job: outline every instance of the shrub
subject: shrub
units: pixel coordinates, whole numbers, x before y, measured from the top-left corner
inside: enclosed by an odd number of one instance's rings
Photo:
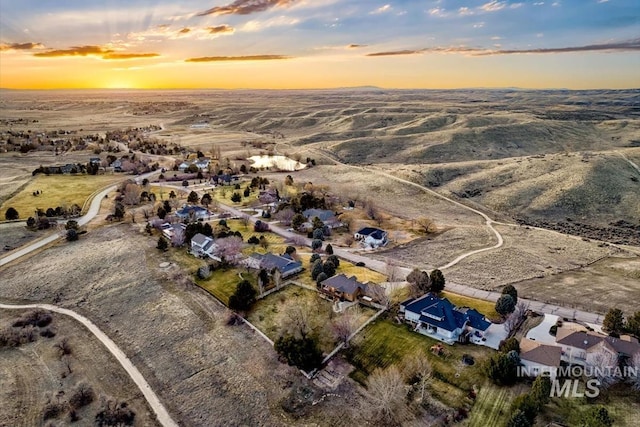
[[[312,253],[310,260],[310,264],[313,265],[316,261],[321,259],[320,255],[316,253],[314,253],[313,255]]]
[[[167,240],[163,237],[161,235],[158,240],[156,248],[162,251],[166,251],[168,248],[168,244]]]
[[[235,192],[234,192],[231,197],[231,201],[235,203],[239,203],[242,199],[242,197],[239,193]]]
[[[247,242],[250,244],[258,244],[260,243],[258,238],[255,236],[251,236],[248,240]]]
[[[333,255],[334,251],[333,252],[333,248],[331,244],[327,244],[325,248],[325,252],[329,255]],[[336,263],[336,267],[338,266]]]
[[[321,248],[322,246],[322,241],[318,239],[314,239],[311,246],[312,250],[317,250]]]
[[[66,233],[66,240],[71,242],[72,241],[77,241],[79,237],[77,231],[73,229],[69,229]]]
[[[318,346],[317,338],[308,336],[300,338],[296,338],[291,335],[285,335],[276,340],[274,347],[278,354],[286,359],[288,364],[299,368],[308,372],[313,370],[319,368],[322,362],[322,352]]]
[[[19,218],[19,214],[18,211],[14,208],[12,207],[10,207],[6,210],[5,215],[5,219],[8,220],[15,220]]]

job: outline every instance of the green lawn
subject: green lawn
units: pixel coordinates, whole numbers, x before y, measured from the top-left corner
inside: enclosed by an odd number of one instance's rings
[[[361,335],[357,337],[348,355],[349,360],[357,368],[351,375],[357,381],[365,384],[367,376],[377,368],[385,368],[394,364],[401,364],[404,358],[415,353],[420,353],[427,357],[431,363],[433,371],[433,378],[429,385],[430,392],[438,399],[451,407],[459,407],[472,389],[485,382],[485,377],[481,367],[482,362],[495,351],[481,346],[456,344],[452,346],[443,344],[445,353],[442,357],[429,352],[430,347],[439,342],[420,334],[411,331],[407,325],[395,323],[387,319],[379,319],[365,329]],[[461,362],[462,354],[468,354],[474,357],[476,363],[472,366],[464,366]]]
[[[37,208],[45,210],[50,207],[54,209],[59,206],[66,207],[76,204],[82,208],[88,197],[97,190],[117,182],[123,181],[127,177],[122,175],[52,175],[48,176],[39,174],[29,182],[23,190],[1,205],[0,210],[3,216],[8,207],[13,207],[18,211],[20,218],[25,219],[34,215]],[[34,197],[32,193],[38,190],[43,192],[39,195]]]
[[[500,318],[500,316],[495,310],[495,302],[487,301],[452,293],[445,291],[443,291],[441,296],[446,298],[456,306],[464,306],[474,308],[478,311],[486,316],[487,318],[494,319]]]
[[[505,425],[511,413],[510,408],[512,403],[516,397],[528,391],[529,387],[524,384],[520,384],[510,387],[499,387],[487,381],[480,389],[477,395],[476,401],[472,409],[468,422],[468,427],[483,427],[487,426],[500,427]]]
[[[229,297],[235,292],[237,284],[242,280],[239,276],[238,273],[242,271],[242,278],[247,280],[256,288],[256,279],[254,275],[245,273],[247,272],[238,269],[229,268],[231,269],[219,269],[213,272],[211,276],[206,280],[196,279],[196,283],[201,287],[216,297],[226,305],[228,305]]]
[[[569,425],[579,425],[581,417],[586,411],[595,405],[601,405],[605,407],[614,421],[614,426],[637,426],[640,418],[640,391],[632,391],[629,386],[624,384],[618,384],[607,390],[602,390],[600,395],[596,399],[555,397],[545,407],[542,413],[538,416],[538,420],[544,422],[545,426],[548,422],[556,421]]]

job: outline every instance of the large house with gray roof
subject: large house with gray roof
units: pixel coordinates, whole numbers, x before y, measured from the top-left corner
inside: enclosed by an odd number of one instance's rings
[[[280,273],[282,278],[286,278],[303,271],[302,262],[294,260],[289,254],[278,255],[271,253],[262,254],[254,253],[250,257],[258,261],[257,265],[261,268],[271,269],[276,268]]]
[[[410,298],[400,304],[400,313],[404,315],[405,321],[413,326],[414,331],[431,337],[452,345],[456,341],[463,342],[481,340],[491,324],[484,316],[476,310],[466,307],[457,307],[445,298],[441,298],[431,293],[429,293],[417,299]]]

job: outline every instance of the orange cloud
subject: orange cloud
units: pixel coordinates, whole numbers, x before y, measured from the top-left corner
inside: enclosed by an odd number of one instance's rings
[[[178,31],[178,34],[183,34],[181,35],[187,34],[192,31],[190,30],[192,29],[184,27],[186,28],[184,28]]]
[[[123,60],[155,57],[160,55],[156,53],[123,53],[119,52],[99,46],[91,45],[87,45],[83,46],[74,46],[68,49],[59,49],[36,53],[33,56],[40,57],[44,57],[48,58],[53,57],[78,56],[96,56],[106,60]]]
[[[224,25],[220,25],[211,27],[206,27],[205,30],[210,34],[230,34],[235,32],[235,29],[229,25],[223,24]]]
[[[413,55],[420,54],[424,52],[423,48],[420,50],[405,50],[391,51],[387,51],[371,53],[370,53],[365,56],[371,57],[390,56]]]
[[[347,46],[349,49],[353,49],[367,47],[367,45],[363,44],[350,44]]]
[[[0,51],[19,50],[30,50],[45,47],[40,43],[27,42],[25,43],[18,43],[0,44]]]
[[[220,56],[206,57],[190,58],[185,60],[185,62],[213,62],[236,61],[251,61],[274,60],[278,60],[291,59],[291,57],[282,55],[250,55],[246,56]]]
[[[197,14],[196,16],[217,15],[246,15],[267,10],[274,7],[279,7],[286,6],[297,1],[298,0],[236,0],[225,6],[217,6]]]

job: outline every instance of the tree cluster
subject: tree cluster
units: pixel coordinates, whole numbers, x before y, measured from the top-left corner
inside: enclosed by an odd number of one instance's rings
[[[257,293],[253,286],[246,280],[242,280],[244,281],[239,282],[234,293],[229,298],[229,308],[236,311],[247,311],[253,304],[255,302]]]
[[[507,340],[508,345],[503,346],[503,350],[492,356],[485,364],[485,371],[488,377],[497,385],[513,385],[517,380],[517,368],[520,363],[520,358],[517,349],[514,349],[515,346]]]
[[[297,367],[307,372],[310,372],[320,367],[323,359],[322,352],[319,347],[318,339],[314,336],[308,336],[296,337],[293,335],[287,334],[280,337],[275,341],[274,346],[277,353],[286,360],[289,365]]]
[[[514,401],[511,407],[511,416],[507,424],[508,427],[530,427],[534,425],[536,416],[550,400],[551,384],[551,380],[546,376],[540,375],[535,380],[530,391],[528,393],[518,396]]]
[[[603,321],[603,329],[612,336],[618,336],[622,333],[626,332],[640,338],[640,311],[637,311],[632,315],[625,319],[624,313],[620,309],[612,308],[607,313]]]

